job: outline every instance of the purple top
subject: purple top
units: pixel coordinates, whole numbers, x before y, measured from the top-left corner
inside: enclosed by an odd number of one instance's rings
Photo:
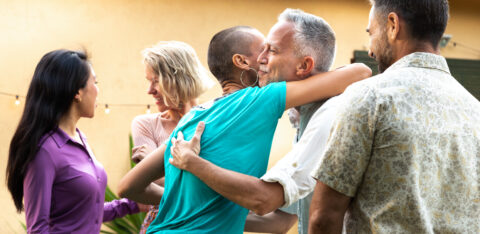
[[[47,134],[42,138],[41,145],[37,154],[28,167],[24,181],[24,194],[25,210],[28,233],[99,233],[103,221],[109,221],[117,217],[138,212],[138,207],[135,202],[124,199],[104,203],[105,190],[107,183],[107,176],[103,167],[95,158],[83,134],[76,129],[83,143],[77,143],[64,132],[60,128]]]

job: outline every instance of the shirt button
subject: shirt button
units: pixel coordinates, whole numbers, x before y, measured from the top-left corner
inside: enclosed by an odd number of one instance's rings
[[[296,162],[292,164],[293,167],[297,167],[297,163]]]
[[[92,161],[91,157],[90,159],[89,157],[89,161]]]
[[[100,182],[100,177],[97,177],[97,181]]]
[[[98,224],[98,220],[95,220],[95,224]]]

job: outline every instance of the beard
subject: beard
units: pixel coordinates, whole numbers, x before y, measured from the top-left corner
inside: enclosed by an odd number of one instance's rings
[[[378,67],[379,73],[383,73],[389,67],[393,64],[393,51],[392,47],[388,44],[387,34],[385,30],[381,39],[378,44],[379,52],[376,56],[376,59],[378,63]]]

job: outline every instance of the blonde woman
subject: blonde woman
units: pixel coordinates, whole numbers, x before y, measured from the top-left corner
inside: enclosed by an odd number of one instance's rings
[[[189,111],[191,107],[197,105],[197,97],[205,91],[212,82],[208,77],[207,72],[201,64],[193,48],[186,43],[175,41],[166,41],[146,49],[142,52],[146,78],[150,83],[148,90],[148,94],[154,98],[159,111],[159,113],[141,115],[136,117],[132,123],[132,134],[134,145],[132,159],[138,163],[149,153],[163,144],[168,138],[183,115]],[[140,233],[145,233],[147,228],[154,219],[158,211],[158,204],[150,208],[142,226]],[[163,178],[155,182],[163,187]]]

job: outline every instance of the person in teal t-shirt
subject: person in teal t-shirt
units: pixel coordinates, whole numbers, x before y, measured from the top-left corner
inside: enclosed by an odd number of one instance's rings
[[[210,107],[198,107],[194,108],[182,118],[171,137],[181,130],[187,136],[193,135],[198,121],[205,121],[209,126],[204,133],[203,149],[201,153],[202,157],[222,167],[257,177],[262,176],[266,171],[273,136],[277,123],[285,108],[286,84],[282,82],[269,85],[264,88],[248,88],[240,90],[214,101]],[[170,141],[168,141],[165,153],[165,189],[157,217],[150,226],[147,233],[157,233],[166,230],[175,230],[179,232],[222,233],[242,233],[248,210],[228,200],[211,189],[191,173],[181,170],[168,163],[170,155]],[[242,157],[233,157],[237,155],[245,155]]]
[[[252,70],[258,70],[257,58],[263,46],[263,35],[255,29],[248,27],[235,27],[218,32],[213,38],[209,47],[209,67],[220,83],[224,92],[223,96],[203,105],[194,108],[182,118],[170,138],[175,137],[180,130],[187,140],[193,136],[197,124],[203,120],[207,125],[201,141],[202,149],[200,156],[221,167],[256,177],[262,176],[266,170],[273,136],[278,120],[286,109],[339,94],[351,83],[369,76],[372,72],[365,65],[355,64],[330,72],[319,74],[301,81],[273,83],[262,88],[256,87],[245,87],[249,84],[256,84],[258,77]],[[124,177],[120,183],[119,190],[120,195],[142,203],[155,204],[160,203],[159,214],[146,232],[150,233],[242,233],[248,211],[218,194],[189,172],[177,169],[169,163],[171,144],[169,140],[141,162]],[[152,182],[165,174],[165,189],[160,187]]]

